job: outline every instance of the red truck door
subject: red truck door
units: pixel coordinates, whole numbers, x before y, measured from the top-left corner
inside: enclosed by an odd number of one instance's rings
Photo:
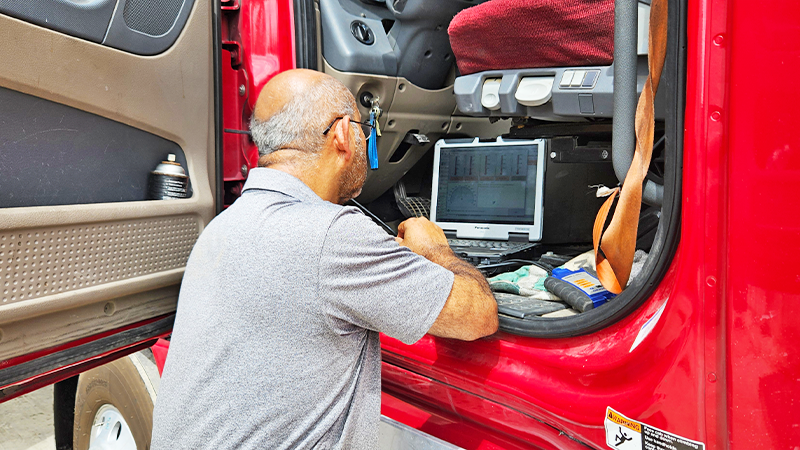
[[[144,347],[170,331],[183,269],[195,240],[216,211],[217,167],[217,41],[218,6],[201,0],[150,2],[132,0],[84,2],[53,1],[38,2],[36,8],[26,2],[3,3],[0,13],[0,172],[0,402]],[[150,172],[171,153],[189,178],[185,198],[150,201]]]

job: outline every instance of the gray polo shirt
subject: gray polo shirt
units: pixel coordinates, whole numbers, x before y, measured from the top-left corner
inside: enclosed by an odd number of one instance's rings
[[[289,448],[376,449],[380,407],[380,331],[411,345],[423,336],[438,316],[452,288],[454,274],[401,246],[357,209],[325,202],[296,177],[271,169],[254,169],[249,175],[243,195],[204,230],[191,253],[181,287],[174,330],[154,412],[152,449],[278,449]]]

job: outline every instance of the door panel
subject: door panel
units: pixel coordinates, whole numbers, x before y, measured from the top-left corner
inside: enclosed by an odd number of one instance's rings
[[[41,27],[0,14],[0,58],[8,63],[0,65],[0,89],[11,94],[0,97],[0,122],[17,123],[18,128],[0,130],[0,150],[5,155],[20,155],[20,145],[41,165],[21,170],[10,160],[0,160],[0,178],[16,177],[20,182],[4,186],[3,198],[15,194],[22,197],[46,180],[77,180],[60,184],[57,189],[94,188],[92,176],[112,190],[116,184],[141,183],[172,148],[185,156],[184,166],[193,186],[191,198],[151,201],[123,197],[112,203],[91,203],[80,195],[73,195],[67,205],[33,206],[33,200],[0,209],[0,387],[19,382],[8,369],[14,364],[36,358],[74,343],[173,312],[184,267],[193,243],[214,214],[216,132],[213,63],[212,12],[210,2],[194,2],[185,26],[172,47],[155,57],[142,57]],[[38,98],[41,115],[33,110],[25,120],[18,120],[22,110],[9,105],[29,96]],[[98,123],[112,123],[111,127],[76,126],[88,115],[95,115]],[[51,101],[64,116],[61,126],[54,120]],[[103,172],[119,173],[118,181],[103,179]],[[134,156],[119,157],[116,152],[132,152]],[[100,168],[87,177],[86,167]],[[57,135],[64,134],[63,147],[58,145]],[[116,135],[108,129],[127,130]]]
[[[454,91],[455,67],[447,38],[447,23],[457,11],[473,4],[461,0],[453,2],[420,2],[402,11],[388,9],[388,5],[347,0],[325,0],[315,4],[318,68],[342,82],[353,93],[363,119],[369,118],[369,108],[360,100],[365,96],[378,98],[383,111],[379,123],[382,134],[377,143],[379,170],[370,172],[358,201],[369,203],[391,188],[432,150],[436,141],[445,136],[497,136],[508,131],[511,122],[504,120],[493,123],[457,115]],[[354,20],[368,24],[375,42],[368,45],[358,41],[351,29]],[[424,145],[409,144],[407,133],[425,134],[430,141]],[[427,42],[419,37],[422,29],[431,34]]]
[[[75,36],[97,42],[102,42],[115,8],[116,0],[92,0],[80,3],[66,0],[44,0],[34,1],[0,0],[0,13],[6,14]]]
[[[0,154],[0,166],[13,176],[0,177],[0,208],[27,206],[41,206],[147,200],[149,173],[153,168],[153,161],[159,161],[169,154],[175,154],[177,162],[186,167],[184,151],[175,143],[139,129],[74,108],[8,89],[0,88],[0,116],[4,119],[0,126],[0,134],[7,143]]]
[[[181,33],[194,4],[194,0],[40,0],[34,1],[0,0],[0,12],[60,32],[142,55],[151,55],[159,53],[170,47]]]

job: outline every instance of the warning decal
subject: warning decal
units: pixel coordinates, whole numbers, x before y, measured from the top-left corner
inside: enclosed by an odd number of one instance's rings
[[[613,449],[626,450],[705,450],[703,443],[687,439],[628,418],[608,407],[606,413],[605,422],[606,441],[608,446]]]

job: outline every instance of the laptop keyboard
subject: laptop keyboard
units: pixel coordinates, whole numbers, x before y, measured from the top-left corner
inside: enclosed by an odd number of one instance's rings
[[[529,247],[531,244],[527,242],[510,242],[504,241],[484,240],[462,239],[448,239],[448,244],[452,247],[486,248],[502,250],[508,250],[512,251]]]

